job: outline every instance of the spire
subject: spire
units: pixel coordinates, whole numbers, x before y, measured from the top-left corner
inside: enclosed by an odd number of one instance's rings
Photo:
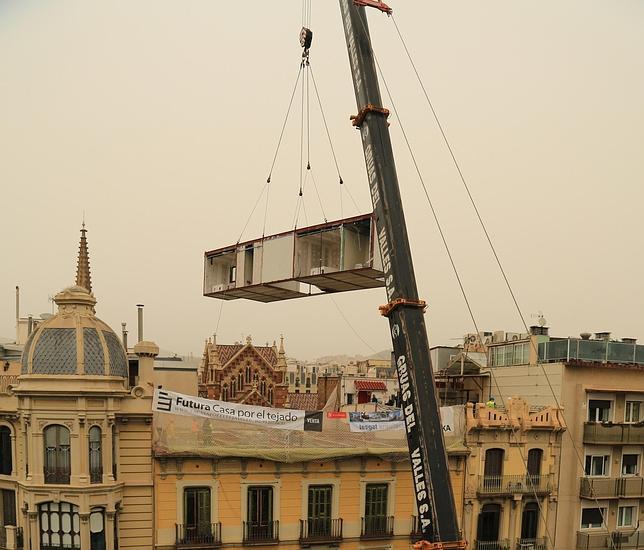
[[[90,294],[92,291],[88,249],[86,235],[85,222],[83,221],[82,225],[77,266],[76,281],[76,285],[86,289]]]

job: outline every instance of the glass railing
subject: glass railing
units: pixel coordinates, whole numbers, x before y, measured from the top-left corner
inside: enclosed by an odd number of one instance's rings
[[[587,340],[575,338],[565,338],[539,343],[539,362],[555,362],[575,360],[590,362],[611,363],[644,364],[644,345],[604,340]]]

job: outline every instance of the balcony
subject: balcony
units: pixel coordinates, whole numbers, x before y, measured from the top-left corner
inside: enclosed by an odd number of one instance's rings
[[[179,549],[209,549],[218,548],[221,544],[221,523],[203,523],[196,525],[191,525],[175,524],[176,538],[175,548]]]
[[[475,541],[474,546],[474,550],[511,550],[511,545],[509,539],[502,539],[504,540],[488,541]]]
[[[516,550],[548,550],[547,538],[520,538],[522,539],[517,539]]]
[[[644,364],[644,346],[631,343],[602,340],[587,340],[575,338],[566,338],[562,339],[554,339],[539,344],[539,362],[577,362],[600,363],[616,363],[640,365]]]
[[[644,531],[639,531],[633,532],[627,531],[625,532],[613,532],[609,534],[605,532],[591,533],[578,532],[576,550],[590,550],[610,548],[616,550],[628,550],[644,548]]]
[[[644,424],[610,423],[586,422],[584,426],[583,440],[585,444],[640,444],[644,443]]]
[[[631,477],[607,478],[599,477],[582,477],[580,480],[580,497],[585,498],[614,498],[625,497],[640,498],[644,497],[644,478],[637,476]]]
[[[317,518],[311,518],[306,520],[300,520],[300,532],[299,539],[301,544],[318,543],[330,543],[342,540],[343,519]]]
[[[394,516],[369,516],[361,518],[361,539],[386,539],[392,537],[394,532]]]
[[[477,491],[478,495],[485,496],[493,496],[504,495],[508,496],[518,494],[529,494],[546,495],[551,493],[552,489],[552,475],[506,475],[504,476],[479,476],[479,485]]]
[[[22,528],[11,526],[0,526],[0,550],[22,550],[24,546],[23,537],[23,532]]]
[[[243,522],[243,544],[248,546],[251,545],[258,545],[275,544],[279,542],[279,521],[275,521],[263,522],[262,523],[254,522]]]

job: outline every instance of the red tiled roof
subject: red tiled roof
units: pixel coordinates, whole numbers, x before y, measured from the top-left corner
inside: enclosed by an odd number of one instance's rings
[[[378,380],[356,380],[354,383],[356,390],[361,391],[386,391],[387,389],[385,382]]]
[[[314,411],[318,410],[317,407],[318,397],[317,393],[288,393],[288,399],[290,404],[290,408],[297,410]]]
[[[241,344],[225,345],[216,344],[215,349],[218,354],[220,363],[223,367],[245,346]],[[271,346],[253,346],[253,349],[265,360],[271,365],[274,366],[277,360],[277,357],[274,348]]]

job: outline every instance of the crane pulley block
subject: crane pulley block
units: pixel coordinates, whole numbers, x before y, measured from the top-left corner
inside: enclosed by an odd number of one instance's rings
[[[421,309],[425,311],[427,307],[426,301],[422,300],[412,300],[401,298],[399,298],[392,301],[387,304],[379,306],[379,310],[382,316],[388,317],[394,309],[400,306],[416,307]]]

